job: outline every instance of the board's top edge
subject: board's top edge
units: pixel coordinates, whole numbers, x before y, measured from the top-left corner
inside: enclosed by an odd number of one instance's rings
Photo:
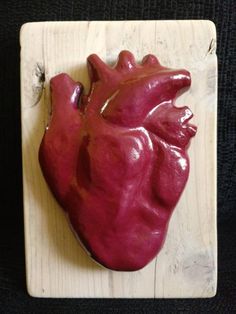
[[[162,24],[169,23],[171,24],[176,23],[181,23],[182,25],[186,24],[186,25],[191,22],[197,25],[200,24],[204,24],[208,27],[209,27],[212,33],[212,37],[215,41],[216,39],[216,27],[213,21],[209,20],[199,19],[187,20],[183,20],[179,19],[181,20],[114,20],[109,20],[103,21],[99,20],[89,21],[54,21],[32,22],[28,22],[22,25],[20,31],[20,41],[21,41],[23,37],[27,34],[27,32],[33,28],[40,28],[44,26],[51,27],[49,26],[58,27],[62,27],[66,25],[74,25],[89,24],[87,25],[94,24],[107,24],[112,23],[117,24],[128,23],[137,24],[137,25],[141,23],[158,23]]]

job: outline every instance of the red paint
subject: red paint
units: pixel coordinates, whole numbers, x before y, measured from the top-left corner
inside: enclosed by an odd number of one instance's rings
[[[97,55],[88,56],[88,65],[91,84],[89,95],[81,97],[83,85],[74,82],[67,74],[61,74],[51,79],[52,109],[52,117],[41,144],[39,154],[39,159],[46,181],[57,199],[68,215],[74,230],[94,259],[104,266],[116,270],[131,271],[141,269],[156,256],[163,244],[171,214],[185,186],[189,172],[189,161],[186,151],[190,138],[195,135],[196,128],[188,123],[193,113],[186,107],[174,107],[175,98],[191,85],[190,73],[185,70],[173,70],[161,66],[155,56],[147,55],[140,65],[135,62],[134,57],[129,51],[122,51],[116,66],[111,68],[101,61]]]

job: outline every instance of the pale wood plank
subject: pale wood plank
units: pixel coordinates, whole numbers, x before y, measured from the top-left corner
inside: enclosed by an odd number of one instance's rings
[[[22,137],[24,198],[25,243],[28,292],[33,296],[44,297],[125,297],[131,298],[164,297],[213,297],[216,291],[217,273],[216,199],[216,137],[217,91],[217,61],[215,53],[216,34],[215,27],[211,21],[134,21],[100,22],[46,22],[25,24],[21,30],[21,69]],[[195,115],[195,122],[198,126],[198,132],[190,147],[191,171],[188,184],[171,220],[168,235],[163,249],[156,259],[141,271],[130,273],[122,273],[106,270],[95,264],[82,250],[75,239],[62,212],[47,187],[40,170],[37,157],[39,145],[47,122],[50,109],[49,79],[60,72],[67,72],[76,80],[81,81],[88,89],[88,79],[85,61],[89,53],[96,53],[106,61],[113,63],[122,49],[131,50],[139,61],[147,53],[156,54],[162,64],[171,67],[188,69],[192,75],[192,89],[180,98],[177,103],[186,104],[192,109]],[[41,94],[40,70],[45,74],[44,88]]]

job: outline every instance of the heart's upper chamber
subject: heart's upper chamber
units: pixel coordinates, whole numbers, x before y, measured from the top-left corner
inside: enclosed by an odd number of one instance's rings
[[[116,66],[112,68],[103,63],[95,54],[88,57],[88,66],[91,83],[90,93],[82,96],[82,84],[74,82],[67,74],[61,74],[51,79],[52,113],[49,125],[46,130],[39,150],[39,161],[46,180],[56,198],[68,215],[74,231],[95,260],[106,267],[114,270],[131,271],[141,269],[155,257],[162,247],[166,234],[170,216],[185,186],[189,172],[189,160],[186,152],[190,139],[196,133],[196,127],[188,123],[193,114],[187,107],[175,107],[174,102],[177,96],[191,85],[190,74],[184,70],[174,70],[161,66],[155,56],[147,55],[140,64],[136,64],[133,55],[127,51],[121,51]]]

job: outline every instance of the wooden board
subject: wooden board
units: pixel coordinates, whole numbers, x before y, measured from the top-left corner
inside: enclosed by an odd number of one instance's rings
[[[25,244],[28,291],[30,295],[40,297],[154,298],[186,298],[209,297],[215,296],[217,281],[216,191],[216,125],[217,103],[217,76],[216,39],[215,26],[211,21],[124,21],[90,22],[50,22],[30,23],[23,25],[20,36],[21,48],[22,143],[23,161]],[[74,79],[82,82],[88,91],[88,78],[86,64],[86,59],[89,54],[96,53],[107,62],[114,63],[118,54],[123,49],[131,50],[140,62],[145,54],[154,53],[163,65],[174,68],[187,68],[192,74],[192,88],[177,100],[177,104],[188,105],[195,114],[194,122],[198,127],[198,132],[189,150],[191,169],[189,180],[186,188],[170,222],[168,234],[164,247],[156,259],[141,271],[133,272],[117,272],[104,269],[92,261],[80,247],[70,229],[63,213],[48,189],[40,170],[37,156],[39,145],[46,127],[50,110],[49,79],[60,72],[66,72]]]

